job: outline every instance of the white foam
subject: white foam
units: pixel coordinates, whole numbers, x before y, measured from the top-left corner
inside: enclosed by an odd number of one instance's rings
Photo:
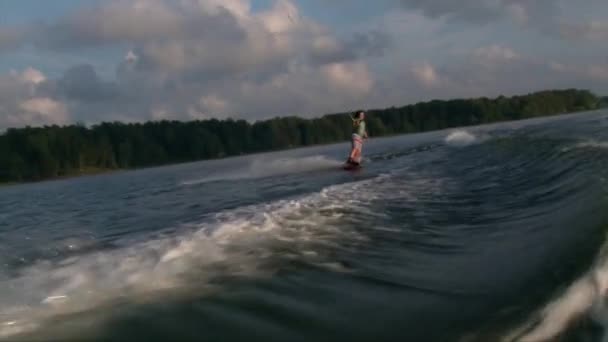
[[[293,173],[298,172],[304,172],[332,168],[340,166],[343,162],[327,158],[324,156],[309,156],[311,157],[297,158],[287,158],[271,160],[256,160],[251,164],[250,169],[255,178],[272,175]]]
[[[589,314],[591,319],[608,329],[608,309],[605,302],[608,291],[608,244],[605,244],[600,252],[592,270],[575,282],[561,295],[545,307],[540,313],[541,321],[537,324],[530,322],[513,332],[503,340],[505,341],[538,342],[553,340],[570,328],[572,323],[583,315]],[[602,341],[607,341],[608,336],[604,336]]]
[[[608,142],[596,141],[591,140],[583,142],[577,144],[576,147],[579,148],[593,148],[604,149],[608,149]]]
[[[562,152],[568,152],[575,149],[608,149],[608,142],[599,141],[593,140],[589,140],[581,142],[575,144],[571,146],[562,148]]]
[[[253,179],[281,175],[319,170],[330,169],[339,167],[343,162],[336,160],[330,159],[325,156],[318,155],[299,158],[263,159],[257,159],[252,162],[246,167],[236,171],[223,173],[218,175],[211,175],[198,179],[185,181],[180,184],[184,185],[193,185],[217,181],[245,179]]]
[[[478,141],[477,137],[465,130],[457,130],[450,133],[445,139],[445,143],[451,146],[458,147],[466,147]]]
[[[338,247],[346,238],[363,243],[366,238],[342,224],[340,208],[359,209],[369,203],[370,198],[374,198],[374,191],[386,191],[379,187],[369,186],[369,182],[381,182],[385,177],[329,187],[320,192],[299,198],[240,208],[220,213],[208,221],[196,224],[194,229],[176,236],[154,239],[116,250],[92,252],[56,262],[45,261],[21,270],[18,275],[0,283],[0,337],[6,337],[38,328],[41,322],[58,315],[92,309],[119,298],[127,298],[131,301],[144,300],[151,294],[161,291],[186,294],[192,291],[200,292],[211,287],[209,280],[217,276],[234,275],[251,277],[264,275],[274,267],[278,267],[276,261],[268,265],[267,258],[310,258],[313,263],[328,265],[338,269],[339,262],[330,258],[323,252],[324,248]],[[367,187],[367,192],[359,191],[358,187]]]

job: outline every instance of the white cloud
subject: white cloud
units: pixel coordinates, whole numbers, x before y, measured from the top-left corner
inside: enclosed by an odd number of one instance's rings
[[[63,124],[69,122],[69,115],[67,107],[59,101],[40,94],[40,88],[46,83],[46,76],[41,72],[31,67],[29,67],[21,72],[14,71],[7,75],[0,75],[0,128],[17,127],[28,125],[57,124]]]
[[[123,60],[129,64],[133,64],[138,62],[139,58],[135,53],[133,50],[129,50],[125,56]]]
[[[39,70],[31,67],[28,67],[20,73],[18,71],[12,70],[9,75],[12,80],[18,84],[14,84],[15,87],[19,87],[27,90],[27,92],[31,97],[35,94],[37,86],[47,80],[46,76]]]
[[[119,59],[115,79],[103,79],[91,65],[70,66],[64,75],[54,79],[33,68],[0,78],[0,128],[10,123],[41,124],[67,119],[90,123],[109,120],[185,119],[234,116],[251,119],[294,114],[308,116],[354,109],[396,105],[435,98],[505,94],[565,86],[600,90],[608,88],[604,64],[596,57],[583,64],[580,56],[567,58],[558,52],[572,48],[554,37],[559,34],[600,41],[604,27],[600,20],[588,25],[571,25],[544,38],[558,53],[533,56],[529,52],[530,41],[500,30],[510,27],[540,39],[557,22],[580,23],[562,15],[560,3],[555,0],[467,0],[460,2],[445,0],[401,0],[405,6],[357,24],[353,31],[340,34],[304,15],[294,0],[279,0],[263,10],[254,10],[249,0],[107,0],[95,7],[73,13],[45,26],[39,26],[24,40],[40,50],[49,49],[64,55],[79,54],[79,48],[102,48],[108,46],[125,52]],[[2,32],[9,32],[0,28],[0,48],[12,46],[2,42]],[[529,33],[530,26],[541,30]]]
[[[259,20],[268,31],[274,34],[288,32],[296,29],[301,25],[307,25],[301,21],[298,9],[292,2],[285,0],[278,0],[272,8],[254,16],[255,19]]]
[[[327,30],[311,21],[301,17],[296,6],[289,0],[279,0],[270,8],[261,12],[252,12],[249,1],[232,0],[228,1],[210,0],[109,0],[96,9],[85,10],[63,19],[51,26],[39,44],[57,48],[129,43],[139,47],[129,57],[132,62],[134,56],[146,66],[157,71],[182,72],[240,73],[263,67],[275,66],[286,59],[294,58],[309,50],[315,38],[326,34]]]
[[[435,87],[441,84],[441,79],[438,73],[434,67],[428,62],[421,63],[423,64],[412,66],[411,70],[416,80],[420,83],[426,87]]]
[[[211,93],[206,95],[201,96],[198,102],[190,105],[185,108],[186,118],[190,120],[200,119],[221,118],[227,118],[231,114],[227,112],[231,107],[229,103],[219,95],[215,93]]]
[[[20,80],[25,83],[35,84],[37,85],[45,81],[46,81],[46,76],[40,71],[31,67],[27,67],[19,77]]]
[[[251,5],[249,0],[190,0],[193,4],[200,6],[200,9],[206,12],[217,13],[225,9],[229,11],[239,17],[244,17],[248,16],[251,11]]]
[[[19,127],[29,125],[34,126],[48,124],[65,124],[70,122],[70,118],[69,111],[66,105],[58,99],[53,98],[44,94],[44,88],[48,82],[44,74],[35,68],[30,67],[20,72],[12,72],[7,75],[0,75],[0,129],[11,127]]]
[[[18,107],[27,113],[32,114],[39,115],[41,120],[47,123],[64,124],[68,122],[68,112],[65,105],[53,99],[46,97],[38,97],[24,100]]]
[[[593,89],[598,95],[608,94],[608,63],[583,63],[565,60],[547,60],[518,52],[516,59],[508,47],[501,48],[490,48],[479,50],[472,50],[466,58],[438,63],[407,61],[395,67],[396,72],[377,79],[372,94],[367,98],[370,107],[385,107],[435,99],[467,98],[485,96],[512,95],[547,89],[574,88]],[[481,54],[485,57],[491,57],[506,61],[501,63],[480,63],[477,55]]]
[[[367,67],[364,63],[333,63],[322,67],[322,72],[330,86],[339,92],[343,91],[348,94],[360,95],[364,95],[370,92],[373,86],[373,79]]]
[[[44,38],[36,41],[39,47],[62,49],[126,44],[130,46],[118,67],[116,81],[108,82],[102,80],[91,66],[83,65],[72,67],[60,79],[44,81],[47,96],[69,105],[69,111],[75,119],[86,122],[128,117],[147,119],[169,118],[184,119],[231,115],[248,118],[259,118],[296,112],[312,115],[361,104],[373,92],[374,76],[364,58],[370,55],[378,56],[384,52],[388,42],[382,32],[360,32],[340,38],[328,28],[302,15],[293,1],[277,0],[271,7],[254,12],[248,0],[109,0],[98,7],[79,11],[45,27]]]

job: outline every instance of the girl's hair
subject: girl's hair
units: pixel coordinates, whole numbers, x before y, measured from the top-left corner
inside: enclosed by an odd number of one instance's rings
[[[359,110],[355,111],[354,117],[355,119],[359,119],[363,116],[364,112],[363,110]]]

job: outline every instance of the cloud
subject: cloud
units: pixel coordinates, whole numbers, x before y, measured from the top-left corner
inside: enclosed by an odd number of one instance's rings
[[[411,69],[413,75],[416,81],[417,81],[421,84],[426,87],[433,87],[438,86],[441,82],[440,76],[434,67],[428,62],[424,62],[423,64],[419,65],[412,66]]]
[[[41,120],[48,123],[63,124],[67,123],[68,119],[68,114],[66,106],[62,103],[47,97],[37,97],[35,98],[28,99],[19,104],[19,108],[22,109],[27,117],[38,116],[37,120],[43,119]]]
[[[133,50],[129,50],[126,55],[125,54],[124,61],[128,64],[134,64],[138,62],[139,58],[135,53]]]
[[[406,8],[419,11],[428,17],[436,19],[443,18],[449,21],[454,22],[469,23],[479,25],[488,25],[506,19],[510,20],[525,27],[533,27],[543,32],[552,34],[557,23],[557,19],[561,14],[562,9],[560,0],[537,0],[533,1],[525,0],[464,0],[460,1],[442,0],[400,0],[400,3]]]
[[[194,38],[200,35],[207,38],[211,38],[215,35],[223,35],[227,38],[233,34],[238,38],[240,30],[230,31],[226,28],[237,28],[233,23],[236,19],[235,14],[231,9],[237,9],[236,3],[246,3],[242,1],[226,1],[225,5],[213,0],[202,1],[192,0],[177,1],[159,0],[112,0],[103,3],[96,7],[84,9],[73,13],[52,24],[41,26],[38,30],[44,30],[35,43],[50,48],[68,48],[94,46],[113,44],[126,44],[166,40],[177,38]]]
[[[340,40],[333,36],[329,35],[322,35],[315,37],[312,43],[312,48],[309,55],[311,62],[318,65],[329,64],[342,61],[352,61],[369,57],[374,57],[383,56],[388,49],[392,46],[392,39],[388,33],[380,30],[373,30],[364,33],[358,32],[346,39]]]
[[[381,32],[358,32],[350,37],[337,38],[325,27],[301,15],[297,6],[289,0],[276,0],[269,9],[254,12],[248,0],[184,0],[180,1],[164,0],[109,0],[96,7],[83,9],[60,19],[56,23],[33,26],[27,40],[39,48],[57,50],[111,46],[131,46],[136,48],[140,66],[174,72],[196,71],[213,73],[246,72],[256,68],[274,67],[287,59],[308,56],[313,63],[324,64],[365,56],[382,54],[389,44],[388,37]]]
[[[202,107],[210,111],[210,113],[221,113],[225,111],[228,106],[227,101],[215,94],[209,94],[201,97],[199,102]]]
[[[72,119],[88,123],[104,120],[138,120],[165,118],[190,119],[233,116],[255,119],[298,112],[302,115],[317,115],[323,112],[341,110],[345,107],[360,107],[373,89],[374,79],[365,59],[384,55],[390,45],[390,39],[380,30],[356,31],[338,37],[328,28],[302,15],[294,2],[278,0],[266,9],[254,11],[248,0],[109,0],[96,7],[80,10],[49,24],[39,25],[28,38],[38,49],[66,52],[84,48],[100,48],[108,46],[124,49],[123,59],[118,63],[115,80],[104,81],[90,64],[70,66],[58,79],[40,79],[35,94],[64,104]]]
[[[62,102],[56,99],[42,95],[40,89],[47,81],[46,76],[40,71],[30,67],[21,72],[14,71],[7,75],[0,75],[0,129],[11,127],[19,127],[29,125],[58,124],[64,124],[69,123],[70,116],[66,105]]]
[[[321,71],[331,88],[337,91],[355,95],[364,95],[368,93],[372,90],[373,80],[366,65],[362,63],[333,63],[322,67]]]
[[[573,6],[562,0],[464,0],[460,1],[442,0],[400,0],[401,5],[405,8],[417,11],[430,18],[437,19],[444,19],[452,24],[456,22],[480,25],[490,25],[504,20],[508,20],[522,27],[534,29],[547,35],[573,41],[608,41],[608,22],[600,20],[586,19],[573,20]],[[589,0],[589,10],[599,8],[605,10],[606,6],[604,2]],[[583,18],[590,17],[587,13]]]
[[[52,49],[69,49],[110,45],[131,45],[129,62],[140,71],[161,74],[181,74],[190,79],[203,77],[212,78],[237,76],[246,73],[255,73],[262,75],[286,69],[289,62],[302,60],[320,66],[337,62],[353,61],[363,57],[382,54],[388,45],[388,37],[380,32],[358,32],[351,36],[340,38],[333,35],[329,29],[300,15],[298,8],[291,1],[279,0],[266,10],[253,12],[248,1],[242,0],[221,1],[217,0],[186,0],[177,2],[169,0],[112,0],[96,8],[82,10],[45,27],[36,44],[40,47]]]
[[[9,27],[0,27],[0,51],[13,49],[19,46],[24,34],[23,30],[21,28]]]
[[[551,62],[547,62],[547,66],[552,70],[559,73],[567,74],[580,79],[584,79],[598,81],[603,81],[608,82],[608,64],[595,64],[575,65],[571,65],[558,62],[554,61],[549,61]]]
[[[562,37],[567,39],[574,40],[606,41],[608,41],[608,21],[595,21],[593,20],[586,23],[570,23],[562,22],[559,26],[559,32]]]
[[[494,45],[480,47],[474,50],[473,56],[479,59],[484,60],[495,62],[500,62],[512,60],[519,58],[519,55],[515,51],[510,48],[501,46],[501,45],[494,44]]]
[[[325,112],[338,112],[350,107],[354,109],[365,104],[366,98],[372,94],[374,87],[374,80],[366,65],[360,62],[346,62],[342,63],[327,64],[320,68],[305,64],[292,64],[284,72],[276,74],[264,81],[255,80],[251,81],[245,80],[238,82],[227,81],[212,87],[209,91],[210,95],[205,96],[185,110],[189,118],[195,118],[194,113],[203,117],[214,116],[224,117],[246,112],[253,114],[254,118],[268,118],[277,116],[292,115],[308,116],[319,115]],[[190,91],[181,89],[182,94]]]
[[[119,97],[121,92],[113,82],[105,82],[100,79],[92,65],[78,65],[68,69],[63,76],[53,84],[56,88],[55,90],[56,94],[70,100],[84,102],[109,101],[115,100]]]
[[[69,122],[134,121],[165,119],[244,118],[253,120],[282,115],[310,116],[355,109],[396,105],[428,99],[517,93],[544,88],[579,86],[596,90],[608,89],[604,65],[593,58],[584,65],[578,58],[545,58],[527,55],[525,44],[505,36],[488,36],[488,32],[461,23],[489,25],[496,20],[510,19],[525,27],[545,30],[553,25],[562,12],[557,0],[540,0],[532,2],[520,0],[466,0],[462,2],[401,0],[404,6],[340,34],[302,14],[293,1],[278,0],[265,9],[254,9],[248,0],[107,0],[94,7],[77,11],[46,24],[33,24],[21,38],[20,43],[34,46],[35,51],[52,51],[55,56],[66,56],[108,47],[119,52],[115,62],[115,77],[87,62],[69,66],[55,78],[31,68],[0,77],[0,126]],[[582,26],[552,34],[577,36],[584,32],[586,36],[598,40],[602,35],[603,25]]]
[[[46,76],[40,71],[31,67],[27,67],[21,74],[16,73],[12,73],[20,80],[21,83],[37,85],[45,81],[46,81]]]
[[[491,68],[500,67],[506,64],[514,62],[521,58],[521,56],[511,48],[503,46],[496,44],[491,44],[493,45],[479,47],[473,50],[471,58],[471,61],[487,68]]]
[[[534,1],[522,0],[465,0],[457,2],[446,0],[400,0],[403,6],[414,9],[419,10],[426,15],[433,18],[444,17],[449,17],[453,19],[478,23],[487,23],[507,15],[517,19],[522,22],[527,22],[531,18],[539,18],[545,16],[552,16],[559,12],[559,0],[538,0]]]
[[[401,4],[407,8],[418,10],[428,17],[435,18],[448,17],[452,19],[478,23],[487,23],[502,16],[501,9],[503,9],[505,4],[501,1],[481,0],[464,0],[460,1],[440,0],[400,0]]]
[[[577,87],[587,89],[591,89],[601,95],[608,93],[608,64],[599,61],[587,63],[563,60],[559,61],[536,57],[503,45],[489,44],[473,49],[462,59],[441,62],[419,61],[405,61],[394,68],[395,72],[382,78],[376,77],[374,89],[368,99],[369,105],[379,108],[435,99],[467,98],[484,96],[491,97],[502,95],[508,96],[546,89],[553,89]]]

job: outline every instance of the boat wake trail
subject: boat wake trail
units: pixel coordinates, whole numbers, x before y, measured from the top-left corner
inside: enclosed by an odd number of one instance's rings
[[[158,293],[169,292],[173,296],[203,293],[221,286],[214,280],[229,277],[262,277],[273,274],[282,263],[298,260],[320,267],[329,267],[334,271],[348,271],[338,260],[332,260],[325,251],[345,247],[348,240],[357,245],[366,239],[354,230],[344,226],[342,219],[345,213],[364,210],[364,199],[357,189],[376,179],[361,181],[328,187],[319,192],[297,198],[247,206],[218,213],[204,222],[188,224],[176,236],[153,239],[118,249],[89,252],[57,261],[44,261],[20,270],[0,283],[0,337],[7,338],[37,330],[53,318],[102,307],[106,304],[123,300],[134,302],[152,300],[159,297]]]
[[[342,165],[343,161],[331,159],[321,155],[298,158],[292,158],[272,159],[268,160],[262,159],[257,159],[250,163],[246,168],[227,173],[217,174],[213,174],[202,178],[184,181],[180,184],[186,186],[212,182],[241,180],[250,179],[254,179],[305,172],[333,169]]]
[[[608,243],[605,243],[600,251],[596,260],[591,269],[567,288],[527,322],[506,336],[502,341],[535,342],[553,341],[566,336],[570,336],[578,341],[583,336],[593,335],[592,341],[608,341]],[[590,331],[589,327],[595,327],[594,331]]]
[[[463,147],[471,145],[479,142],[478,137],[472,134],[465,130],[456,130],[448,135],[445,139],[445,143],[449,146],[459,147]]]

